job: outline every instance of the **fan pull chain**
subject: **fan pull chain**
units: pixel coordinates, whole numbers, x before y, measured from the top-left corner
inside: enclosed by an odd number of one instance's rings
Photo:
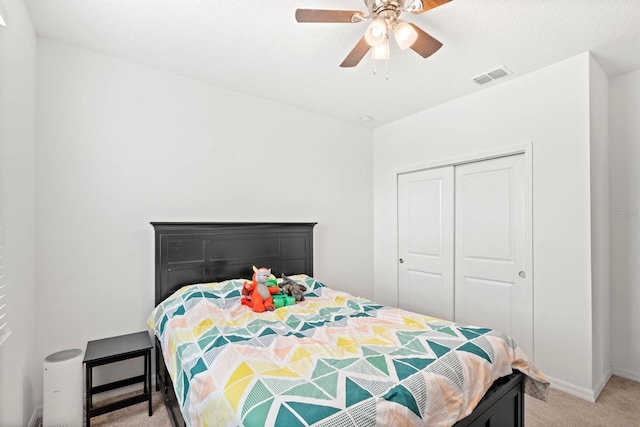
[[[388,64],[388,60],[385,60],[385,81],[388,81],[389,79]],[[376,61],[374,58],[373,63],[373,75],[375,76],[377,73],[376,65]]]

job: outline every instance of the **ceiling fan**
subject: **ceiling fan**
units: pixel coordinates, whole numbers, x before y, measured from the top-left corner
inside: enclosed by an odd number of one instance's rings
[[[448,2],[452,0],[364,0],[368,14],[359,11],[343,10],[297,9],[295,16],[298,23],[358,23],[368,20],[372,20],[364,35],[340,65],[340,67],[353,67],[358,64],[371,48],[373,48],[373,59],[388,59],[389,53],[388,37],[391,32],[400,48],[404,50],[410,48],[424,58],[431,56],[442,46],[440,42],[412,23],[408,23],[398,18],[402,13],[407,11],[416,14],[423,13]]]

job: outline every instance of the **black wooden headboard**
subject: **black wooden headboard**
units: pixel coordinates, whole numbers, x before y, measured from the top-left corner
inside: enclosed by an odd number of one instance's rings
[[[220,281],[232,278],[250,278],[253,273],[252,266],[263,267],[271,267],[272,273],[278,277],[283,273],[289,275],[303,273],[313,276],[313,228],[316,223],[186,223],[152,222],[155,232],[155,302],[156,306],[180,287],[188,284]]]

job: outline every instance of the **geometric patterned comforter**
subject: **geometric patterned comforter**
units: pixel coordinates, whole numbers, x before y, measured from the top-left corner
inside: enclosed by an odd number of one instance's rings
[[[329,288],[306,275],[291,277],[307,285],[306,300],[295,305],[278,308],[274,312],[256,313],[239,302],[243,280],[185,286],[152,310],[148,323],[161,342],[163,354],[187,426],[358,426],[395,425],[450,426],[470,413],[495,379],[510,374],[513,367],[525,373],[525,391],[546,401],[549,383],[512,339],[495,330],[461,325],[387,306]]]

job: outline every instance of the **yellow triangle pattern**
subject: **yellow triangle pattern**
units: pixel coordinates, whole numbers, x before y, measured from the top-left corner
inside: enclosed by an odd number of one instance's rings
[[[253,379],[252,377],[248,377],[237,382],[229,387],[225,388],[224,393],[227,400],[232,407],[234,412],[237,412],[238,406],[245,390],[251,383]]]
[[[289,361],[292,362],[298,361],[306,358],[311,357],[311,353],[305,349],[301,347],[294,352]]]
[[[358,351],[358,347],[355,342],[354,340],[347,339],[340,337],[339,337],[337,341],[337,346],[347,352],[353,353],[357,353]]]
[[[246,362],[242,362],[234,371],[227,382],[225,389],[228,388],[236,382],[244,378],[249,376],[253,376],[255,373],[249,366]]]
[[[417,321],[411,318],[405,317],[403,317],[403,318],[405,325],[410,326],[420,327],[420,328],[424,327],[423,323]]]
[[[213,323],[211,319],[210,318],[206,318],[195,326],[194,326],[192,331],[193,331],[194,336],[199,337],[204,333],[208,331],[213,327]]]

